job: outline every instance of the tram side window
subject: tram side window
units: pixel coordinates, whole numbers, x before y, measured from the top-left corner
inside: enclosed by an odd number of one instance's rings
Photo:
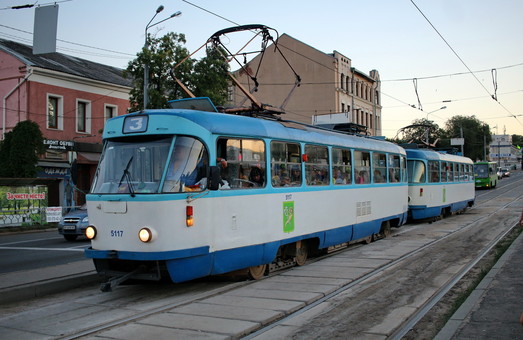
[[[332,148],[332,158],[333,180],[333,184],[337,185],[344,184],[351,184],[352,181],[351,176],[352,168],[351,157],[351,153],[349,149]]]
[[[401,170],[400,157],[397,155],[389,155],[389,162],[388,166],[389,170],[389,182],[400,182]]]
[[[357,184],[366,184],[370,183],[370,153],[361,151],[354,151],[354,160],[355,182]]]
[[[373,182],[376,183],[383,183],[387,181],[387,169],[386,156],[385,154],[373,152],[372,156],[373,162]]]
[[[316,185],[328,185],[330,181],[329,168],[329,164],[328,151],[327,147],[314,145],[305,145],[306,162],[305,163],[305,176],[307,185],[315,186]]]
[[[400,159],[401,180],[401,182],[407,182],[408,180],[407,166],[407,161],[405,156],[401,156]]]
[[[433,183],[441,181],[440,180],[440,165],[439,161],[428,161],[429,171],[429,182]]]
[[[411,183],[425,183],[426,181],[426,176],[425,178],[426,170],[425,164],[423,161],[417,160],[409,160],[407,161],[408,175],[408,182]]]
[[[302,182],[301,154],[300,149],[300,144],[275,141],[271,142],[271,167],[272,175],[271,182],[273,187],[278,187],[301,186]]]
[[[460,181],[466,181],[466,177],[465,168],[464,169],[465,165],[463,164],[459,164],[460,172]]]
[[[447,182],[448,180],[448,174],[449,166],[449,162],[442,162],[441,165],[441,182]]]
[[[266,185],[265,145],[262,140],[235,138],[220,138],[217,142],[217,158],[227,160],[227,167],[221,166],[221,177],[223,182],[222,189],[228,188],[233,189],[260,188]]]

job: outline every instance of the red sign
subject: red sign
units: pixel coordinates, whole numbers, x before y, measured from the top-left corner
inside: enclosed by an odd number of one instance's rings
[[[36,200],[45,200],[46,193],[13,193],[7,192],[6,195],[8,200],[25,200],[29,199]]]

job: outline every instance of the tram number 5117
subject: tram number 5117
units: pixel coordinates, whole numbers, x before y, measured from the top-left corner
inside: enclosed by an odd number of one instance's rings
[[[123,230],[111,230],[110,233],[111,237],[123,237]]]

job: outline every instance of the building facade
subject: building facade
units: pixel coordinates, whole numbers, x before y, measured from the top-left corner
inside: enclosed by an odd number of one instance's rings
[[[516,148],[512,143],[512,136],[504,134],[505,135],[492,135],[492,141],[489,146],[489,157],[490,161],[497,162],[499,167],[515,167],[519,168],[521,163],[521,151]]]
[[[330,54],[324,53],[284,33],[277,41],[278,46],[284,55],[286,60],[282,58],[280,54],[275,52],[273,46],[268,46],[264,55],[258,55],[246,64],[245,68],[251,75],[257,72],[260,85],[253,94],[260,102],[278,107],[283,107],[285,113],[283,118],[309,124],[333,122],[338,123],[353,123],[365,126],[370,135],[378,136],[382,134],[381,121],[381,100],[380,79],[378,70],[372,70],[368,75],[353,67],[351,59],[336,51]],[[230,94],[230,104],[234,106],[249,105],[243,93],[238,88],[232,88]],[[244,70],[240,69],[234,73],[239,82],[247,89],[253,89],[253,83]],[[295,76],[287,61],[301,78],[301,84],[292,91],[295,83]]]
[[[129,92],[131,88],[131,81],[123,77],[121,69],[58,53],[33,55],[31,46],[0,39],[0,98],[2,98],[2,117],[0,121],[1,139],[21,121],[30,120],[38,124],[45,140],[46,152],[41,158],[38,165],[41,170],[37,176],[41,179],[55,179],[49,183],[49,205],[65,206],[82,204],[85,200],[84,192],[88,192],[101,150],[101,138],[105,121],[112,117],[126,113],[129,107]],[[76,185],[71,184],[71,169],[78,179]]]

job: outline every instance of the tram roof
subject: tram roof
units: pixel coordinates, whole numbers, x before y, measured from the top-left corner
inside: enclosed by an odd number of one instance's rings
[[[473,162],[470,158],[451,154],[440,152],[434,150],[428,149],[406,149],[408,159],[409,158],[415,158],[431,160],[435,160],[455,162],[466,163],[473,164]]]
[[[215,135],[227,135],[248,137],[271,138],[283,140],[298,141],[321,144],[325,144],[372,150],[379,150],[387,152],[401,153],[405,153],[404,149],[394,143],[369,137],[353,135],[310,127],[303,129],[288,127],[277,121],[238,115],[190,110],[178,109],[156,109],[154,110],[147,110],[113,118],[112,120],[122,119],[121,124],[123,124],[123,119],[130,115],[148,115],[153,119],[157,117],[159,119],[171,117],[179,117],[190,121],[200,126]]]

